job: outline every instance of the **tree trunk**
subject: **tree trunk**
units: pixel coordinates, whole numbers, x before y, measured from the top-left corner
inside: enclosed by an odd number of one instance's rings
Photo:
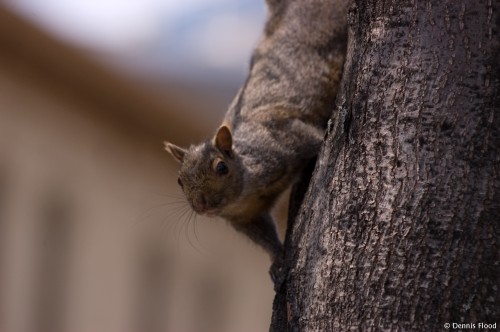
[[[385,330],[444,331],[447,323],[464,324],[495,323],[500,327],[499,279],[500,163],[500,82],[499,1],[391,1],[359,0],[352,3],[348,14],[349,42],[343,78],[334,116],[328,130],[327,137],[302,204],[295,198],[291,211],[297,210],[295,222],[289,225],[286,243],[284,282],[277,287],[271,331],[334,331],[353,330],[374,331]],[[305,193],[307,187],[302,183],[295,192],[296,198]]]

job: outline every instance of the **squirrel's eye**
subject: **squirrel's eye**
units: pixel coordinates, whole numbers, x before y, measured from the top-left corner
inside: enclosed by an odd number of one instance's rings
[[[228,168],[225,162],[221,161],[219,161],[216,166],[216,173],[219,175],[224,175],[228,173]]]
[[[183,184],[180,178],[178,178],[177,181],[179,186],[183,189]]]

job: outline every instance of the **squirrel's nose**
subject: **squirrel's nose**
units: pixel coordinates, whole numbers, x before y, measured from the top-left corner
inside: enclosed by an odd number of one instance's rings
[[[203,212],[207,207],[207,201],[204,195],[202,194],[200,194],[196,199],[194,202],[194,207],[197,212]]]
[[[202,205],[205,209],[207,205],[207,203],[206,199],[204,195],[200,195],[200,198],[199,196],[201,207]]]

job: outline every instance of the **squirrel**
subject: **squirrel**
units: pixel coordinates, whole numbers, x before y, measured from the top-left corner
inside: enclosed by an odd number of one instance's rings
[[[341,14],[345,14],[326,0],[267,0],[268,17],[261,39],[251,57],[249,75],[235,97],[214,137],[185,149],[165,141],[165,149],[181,164],[178,182],[193,210],[198,214],[223,217],[237,230],[245,234],[269,253],[273,262],[283,258],[283,246],[278,237],[270,211],[280,194],[291,185],[308,162],[318,154],[328,120],[331,116],[341,75],[345,52],[346,31],[341,30],[335,20],[343,20]]]

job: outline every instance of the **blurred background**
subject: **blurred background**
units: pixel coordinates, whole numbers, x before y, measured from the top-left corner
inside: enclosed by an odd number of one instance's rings
[[[220,220],[195,217],[190,211],[176,183],[177,166],[163,150],[163,139],[186,146],[213,134],[234,94],[245,77],[251,50],[258,40],[266,15],[264,1],[239,0],[0,0],[0,332],[162,332],[255,332],[268,330],[274,292],[267,272],[270,264],[266,254]]]

